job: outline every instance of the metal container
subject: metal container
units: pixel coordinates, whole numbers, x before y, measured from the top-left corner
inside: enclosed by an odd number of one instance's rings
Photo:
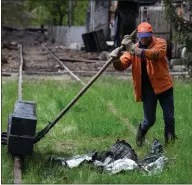
[[[107,49],[106,40],[102,29],[99,30],[95,31],[93,31],[88,33],[82,34],[83,42],[84,40],[85,49],[87,52],[91,52],[102,51]]]
[[[22,156],[30,154],[32,154],[34,141],[34,137],[36,130],[36,125],[37,121],[36,116],[36,106],[34,102],[18,101],[15,104],[14,111],[13,113],[9,115],[8,121],[7,136],[7,140],[8,150],[12,155],[17,156]]]

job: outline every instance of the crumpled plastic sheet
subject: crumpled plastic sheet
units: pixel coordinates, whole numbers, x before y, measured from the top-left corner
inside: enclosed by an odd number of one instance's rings
[[[91,161],[92,159],[92,157],[88,155],[78,155],[74,157],[73,158],[66,161],[66,165],[67,163],[68,167],[73,168],[74,167],[78,167],[82,162],[86,160],[87,161]]]
[[[112,160],[112,158],[111,157],[107,157],[104,161],[105,162],[98,161],[100,160],[96,160],[92,163],[96,166],[105,166],[109,164]]]
[[[134,161],[130,159],[126,158],[122,159],[119,159],[106,165],[104,169],[107,172],[111,174],[116,174],[122,171],[123,170],[131,170],[138,169],[138,164]]]
[[[49,159],[52,161],[57,161],[61,162],[62,165],[71,168],[77,167],[85,161],[92,161],[92,155],[90,154],[86,154],[84,155],[77,155],[70,158],[66,158],[56,157],[53,156]]]
[[[161,143],[156,139],[154,139],[153,144],[152,142],[151,153],[155,154],[159,154],[163,152],[163,147]]]
[[[163,171],[165,163],[168,161],[168,158],[164,156],[159,157],[156,161],[155,161],[146,165],[143,166],[143,168],[147,173],[148,171],[148,175],[150,175],[160,173]]]
[[[146,156],[143,161],[137,162],[128,158],[119,159],[115,160],[111,157],[109,155],[103,162],[98,160],[92,160],[92,158],[96,152],[83,155],[77,155],[73,157],[69,158],[51,157],[50,159],[53,161],[59,161],[64,166],[66,166],[70,168],[74,168],[77,167],[86,161],[90,162],[96,167],[102,167],[103,171],[108,173],[111,174],[116,174],[122,171],[133,170],[140,170],[144,172],[145,174],[150,175],[156,174],[162,172],[166,163],[168,162],[168,158],[162,155],[163,149],[161,144],[156,140],[155,139],[152,145],[152,150],[149,156]]]
[[[99,167],[103,166],[103,171],[104,171],[111,174],[116,174],[123,170],[131,170],[136,169],[138,168],[138,164],[133,160],[126,158],[120,159],[113,161],[111,157],[107,157],[104,162],[103,162],[96,160],[93,162],[94,166]]]

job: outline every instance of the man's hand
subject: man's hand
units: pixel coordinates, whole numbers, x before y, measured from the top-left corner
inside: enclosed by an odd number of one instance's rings
[[[121,51],[120,47],[117,47],[116,49],[112,51],[109,55],[110,57],[115,58],[120,57]]]
[[[131,51],[137,56],[141,56],[142,51],[143,50],[139,48],[135,45],[133,50]]]
[[[134,54],[138,56],[141,56],[142,50],[143,49],[138,48],[137,45],[132,42],[130,35],[125,35],[121,43],[122,45],[126,47],[126,50],[132,54]]]
[[[125,35],[121,43],[121,45],[125,46],[127,51],[132,51],[134,48],[134,44],[131,39],[130,35]]]

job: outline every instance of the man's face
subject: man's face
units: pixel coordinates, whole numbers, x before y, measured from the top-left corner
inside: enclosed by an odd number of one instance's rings
[[[144,45],[149,45],[151,41],[152,37],[150,36],[151,37],[146,37],[140,38],[141,44]]]

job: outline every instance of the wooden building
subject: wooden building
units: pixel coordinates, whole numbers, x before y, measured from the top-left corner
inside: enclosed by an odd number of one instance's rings
[[[124,1],[120,0],[118,1],[108,0],[104,1],[100,0],[89,0],[89,8],[87,14],[87,25],[86,23],[87,32],[95,31],[96,30],[103,29],[106,40],[114,40],[114,47],[119,46],[122,39],[125,34],[129,34],[136,29],[137,26],[140,22],[147,21],[152,25],[154,36],[161,37],[167,40],[168,44],[168,58],[180,58],[181,49],[179,49],[179,45],[176,43],[171,43],[173,30],[170,24],[166,21],[163,9],[163,5],[162,1],[158,0],[128,0]],[[176,8],[178,15],[182,16],[187,20],[192,21],[192,3],[190,2],[187,3],[180,0],[174,0],[174,5]]]

